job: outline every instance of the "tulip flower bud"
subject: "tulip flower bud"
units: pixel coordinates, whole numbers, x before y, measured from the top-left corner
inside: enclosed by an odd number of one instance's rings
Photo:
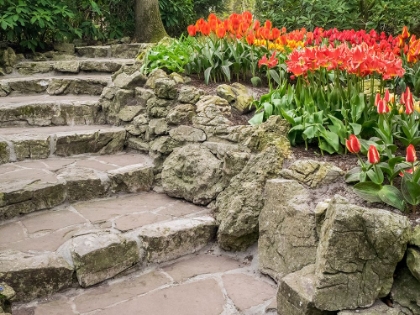
[[[360,152],[360,147],[361,149],[360,143],[358,139],[355,135],[350,135],[349,139],[347,140],[346,141],[346,146],[350,153],[355,153],[355,154]]]
[[[379,153],[377,149],[374,145],[370,145],[368,152],[368,155],[367,155],[369,163],[374,164],[375,164],[379,163],[380,159]]]
[[[407,147],[406,152],[406,161],[410,163],[413,163],[418,160],[417,159],[416,152],[414,146],[411,144]]]

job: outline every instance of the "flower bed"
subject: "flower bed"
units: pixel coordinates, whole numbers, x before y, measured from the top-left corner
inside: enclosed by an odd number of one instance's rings
[[[411,207],[414,212],[420,201],[420,170],[416,172],[418,162],[405,160],[396,153],[406,149],[413,153],[420,142],[419,122],[420,104],[416,99],[420,92],[420,67],[418,61],[420,54],[420,41],[404,27],[402,33],[396,36],[364,30],[344,30],[315,28],[312,32],[305,29],[290,31],[274,27],[270,21],[261,22],[254,19],[250,12],[233,14],[223,21],[211,13],[207,20],[201,19],[187,28],[189,36],[174,40],[167,44],[159,44],[146,55],[142,69],[146,74],[156,68],[203,76],[205,83],[236,80],[250,80],[255,85],[267,82],[270,89],[269,93],[254,101],[255,116],[248,122],[255,125],[267,120],[272,115],[279,115],[291,124],[288,137],[292,145],[304,144],[306,148],[315,142],[321,152],[345,154],[349,150],[349,139],[360,141],[359,153],[365,154],[374,152],[378,160],[359,163],[360,167],[350,172],[347,179],[349,183],[356,183],[356,192],[369,201],[382,201],[404,211]],[[395,187],[395,178],[402,174],[401,189]]]

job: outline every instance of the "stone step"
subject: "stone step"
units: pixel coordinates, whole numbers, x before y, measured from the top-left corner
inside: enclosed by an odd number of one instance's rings
[[[45,76],[18,77],[2,79],[0,82],[0,97],[4,97],[10,95],[23,94],[46,93],[50,95],[84,94],[93,95],[101,95],[103,88],[109,85],[111,81],[111,76],[102,74],[92,74],[84,75],[73,75]]]
[[[128,269],[134,271],[156,263],[172,260],[199,250],[215,239],[216,231],[215,219],[210,215],[209,209],[153,192],[142,192],[69,204],[50,210],[41,211],[6,221],[0,224],[0,283],[5,282],[15,290],[18,300],[29,300],[49,294],[70,286],[75,275],[80,286],[87,287],[113,277]],[[120,187],[113,184],[114,178],[110,176],[111,187]]]
[[[46,299],[40,299],[27,303],[13,303],[12,313],[22,315],[27,314],[42,315],[52,314],[68,315],[72,314],[129,315],[221,315],[276,315],[275,285],[271,279],[260,274],[257,269],[257,262],[258,258],[254,249],[232,255],[222,251],[216,246],[212,245],[204,248],[196,254],[185,256],[171,263],[149,266],[146,271],[140,270],[105,282],[90,288],[73,288],[54,295]]]
[[[126,132],[124,128],[105,125],[92,125],[88,126],[64,126],[44,127],[22,128],[15,127],[7,128],[0,128],[0,164],[28,159],[45,159],[52,156],[68,156],[88,153],[109,154],[121,151],[124,145],[126,136]]]
[[[121,44],[102,46],[86,46],[76,47],[76,52],[80,57],[91,58],[107,58],[111,57],[116,58],[122,58],[133,59],[137,57],[140,53],[150,47],[150,44],[144,43],[134,43],[130,44]]]
[[[149,156],[138,154],[120,153],[112,155],[85,155],[62,158],[63,157],[53,157],[42,160],[30,160],[0,165],[1,180],[0,185],[0,221],[15,217],[24,214],[44,209],[49,209],[66,202],[92,199],[106,196],[121,192],[134,192],[150,189],[153,182],[153,164]]]
[[[135,59],[104,58],[78,58],[73,60],[53,61],[23,61],[16,65],[17,72],[21,75],[29,75],[45,73],[53,73],[53,71],[60,73],[70,73],[91,72],[99,72],[112,73],[120,69],[124,65],[134,65]]]
[[[3,99],[0,105],[0,127],[18,126],[21,127],[36,126],[83,125],[98,124],[103,123],[104,119],[101,107],[98,103],[99,96],[80,95],[58,96],[52,96],[44,94],[39,94],[35,95],[29,95],[11,96]]]

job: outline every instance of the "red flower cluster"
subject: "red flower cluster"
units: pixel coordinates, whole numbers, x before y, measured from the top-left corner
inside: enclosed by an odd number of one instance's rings
[[[342,44],[336,47],[329,46],[311,47],[293,51],[286,62],[289,72],[292,72],[295,76],[306,75],[308,71],[313,71],[325,68],[328,70],[336,69],[343,70],[362,77],[375,73],[382,75],[384,79],[389,79],[397,76],[401,76],[405,73],[402,64],[402,60],[391,53],[385,53],[380,50],[376,50],[376,46],[369,46],[365,43],[349,48],[347,44]]]
[[[384,97],[382,99],[380,93],[377,93],[375,99],[375,103],[374,103],[377,108],[378,115],[379,114],[384,114],[390,112],[390,105],[389,107],[390,97],[389,91],[390,90],[386,89]]]
[[[335,46],[344,43],[350,44],[351,46],[358,45],[365,43],[369,46],[378,46],[382,52],[383,51],[393,52],[399,55],[400,51],[398,44],[399,42],[397,37],[388,36],[382,31],[379,35],[374,29],[369,32],[365,30],[360,30],[356,31],[353,29],[340,31],[335,28],[326,30],[316,27],[312,33],[307,33],[305,45],[310,46],[314,45],[318,46],[323,44]]]

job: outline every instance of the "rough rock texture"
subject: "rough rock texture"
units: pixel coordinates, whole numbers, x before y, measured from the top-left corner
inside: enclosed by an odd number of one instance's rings
[[[206,205],[216,198],[217,194],[221,192],[226,187],[227,183],[223,176],[222,167],[222,161],[216,158],[205,146],[197,144],[188,144],[183,147],[174,149],[173,151],[165,161],[163,165],[162,176],[162,185],[165,192],[170,196],[179,198],[183,198],[196,204]]]
[[[15,299],[16,294],[12,287],[3,282],[0,282],[0,314],[5,313],[11,314],[11,301]]]
[[[404,266],[396,273],[395,280],[391,292],[391,297],[395,303],[399,305],[406,311],[404,314],[415,315],[420,314],[420,282],[414,278],[408,268]]]
[[[346,310],[338,312],[338,315],[351,315],[355,314],[366,315],[406,315],[407,313],[397,305],[395,305],[392,307],[387,306],[387,305],[380,301],[377,301],[375,304],[370,307],[366,309],[348,310]]]
[[[390,291],[393,283],[393,274],[398,262],[403,258],[409,238],[410,226],[408,218],[385,210],[364,208],[350,204],[340,196],[334,196],[327,210],[325,220],[322,227],[316,259],[316,289],[314,297],[314,303],[319,309],[330,310],[352,309],[371,306],[377,298],[385,297]],[[332,300],[331,296],[336,296]]]
[[[277,176],[282,167],[284,157],[283,152],[279,151],[275,145],[266,149],[262,152],[252,157],[240,173],[232,178],[229,185],[223,192],[218,195],[216,202],[217,213],[216,218],[219,224],[218,237],[219,245],[226,250],[243,250],[258,240],[258,219],[264,204],[264,200],[263,193],[266,180],[271,178]]]
[[[326,162],[322,162],[314,160],[298,160],[291,165],[288,169],[284,169],[280,174],[283,178],[294,179],[301,183],[305,184],[312,188],[315,188],[323,185],[332,183],[340,177],[344,175],[344,171],[331,163]]]
[[[191,86],[181,86],[179,90],[178,101],[181,103],[188,103],[193,104],[197,103],[201,96],[204,95],[204,91]]]
[[[331,315],[336,313],[320,310],[316,308],[313,301],[313,297],[315,289],[315,284],[316,280],[314,272],[315,272],[315,265],[311,264],[296,272],[287,275],[280,281],[277,296],[277,310],[279,315]]]
[[[407,256],[406,260],[407,266],[411,272],[414,277],[419,281],[420,281],[420,250],[416,248],[409,248],[407,251]]]
[[[114,170],[108,172],[111,183],[111,189],[118,192],[131,192],[146,191],[151,189],[154,179],[153,168],[140,164],[138,165],[133,165],[124,167]]]
[[[79,73],[80,69],[80,63],[77,61],[59,61],[54,64],[54,70],[61,72],[68,73]]]
[[[310,195],[310,191],[294,180],[277,179],[267,180],[265,188],[265,203],[259,218],[259,230],[260,236],[258,241],[259,267],[261,271],[278,280],[287,274],[295,272],[310,264],[314,264],[318,244],[316,232],[316,223],[315,214],[311,206]]]
[[[16,67],[18,71],[21,75],[29,75],[41,73],[47,73],[53,70],[53,67],[51,63],[45,62],[41,63],[33,62],[25,62],[17,65]]]
[[[214,240],[216,232],[216,226],[215,221],[212,217],[207,216],[190,219],[183,219],[157,224],[152,224],[144,227],[134,232],[133,235],[137,235],[140,240],[141,246],[145,254],[145,260],[150,263],[155,262],[162,262],[175,259],[184,255],[190,254],[195,252]]]
[[[409,243],[412,245],[416,245],[414,246],[420,247],[420,225],[416,225],[418,226],[414,227],[410,238]]]
[[[167,78],[159,78],[154,81],[155,88],[154,86],[154,91],[157,97],[164,99],[176,99],[178,96],[178,92],[177,87],[176,89],[177,84],[174,80]]]
[[[137,243],[133,240],[128,240],[114,234],[99,234],[93,233],[73,238],[70,245],[72,258],[78,281],[82,287],[90,286],[110,278],[138,263],[140,258]]]
[[[235,108],[242,114],[248,113],[252,110],[252,106],[253,98],[249,93],[246,87],[239,83],[234,83],[230,86],[225,84],[219,85],[216,89],[217,95],[227,100],[231,106]]]
[[[169,135],[175,140],[179,141],[196,142],[204,142],[206,139],[206,135],[202,130],[188,126],[184,125],[180,126],[170,130]]]
[[[54,253],[36,254],[32,254],[13,251],[3,251],[0,254],[1,265],[0,263],[0,282],[4,282],[13,288],[16,293],[16,301],[29,301],[39,297],[48,295],[58,291],[58,290],[70,287],[72,283],[73,270],[65,260]]]
[[[129,75],[125,73],[124,72],[117,75],[113,82],[116,87],[124,89],[133,89],[138,86],[142,86],[146,81],[147,79],[143,74],[138,71],[137,71],[130,75]]]

